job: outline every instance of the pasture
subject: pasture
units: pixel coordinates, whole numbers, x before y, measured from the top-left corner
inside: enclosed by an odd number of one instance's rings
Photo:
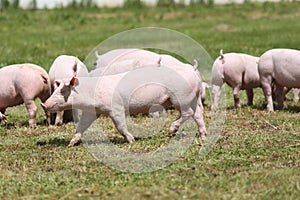
[[[270,113],[265,110],[265,101],[261,89],[255,89],[254,107],[246,107],[246,94],[241,92],[242,109],[234,110],[231,88],[227,87],[227,102],[226,120],[222,130],[221,136],[213,150],[204,158],[199,157],[200,144],[193,143],[181,158],[163,169],[147,173],[125,173],[108,167],[94,159],[82,144],[67,149],[67,145],[75,130],[75,123],[69,123],[58,127],[44,125],[45,117],[40,106],[37,119],[38,127],[31,130],[28,125],[28,115],[23,105],[7,109],[8,123],[0,123],[0,199],[179,199],[298,199],[300,195],[300,123],[299,119],[300,105],[291,101],[292,97],[289,93],[283,110]],[[82,61],[94,47],[107,38],[122,31],[135,28],[153,26],[173,29],[189,36],[201,44],[213,58],[217,57],[221,47],[225,52],[241,52],[257,56],[269,49],[279,47],[300,49],[300,2],[291,3],[270,3],[237,5],[158,8],[115,8],[63,9],[27,11],[15,9],[1,10],[0,15],[0,67],[10,64],[28,62],[37,64],[48,70],[57,55],[66,54],[78,56]],[[98,119],[102,126],[119,147],[135,152],[147,152],[169,142],[167,131],[172,119],[176,119],[176,113],[169,111],[170,119],[161,132],[152,138],[141,139],[132,144],[124,143],[109,119],[105,117]],[[206,122],[210,120],[210,99],[204,112]],[[146,117],[139,116],[136,120],[143,124],[147,122]]]

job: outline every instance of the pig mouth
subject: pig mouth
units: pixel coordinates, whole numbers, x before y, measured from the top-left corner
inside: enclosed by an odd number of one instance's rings
[[[59,111],[62,111],[61,107],[56,103],[50,106],[43,106],[43,109],[46,111],[48,111],[52,113]]]
[[[62,111],[63,110],[57,103],[55,104],[50,108],[49,109],[50,112]]]

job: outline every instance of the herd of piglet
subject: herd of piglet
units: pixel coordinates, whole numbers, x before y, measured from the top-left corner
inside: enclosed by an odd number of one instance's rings
[[[204,141],[207,133],[203,116],[203,105],[206,97],[205,90],[211,88],[212,92],[212,100],[211,111],[217,111],[221,92],[221,88],[224,83],[228,84],[233,90],[234,104],[237,109],[241,107],[239,95],[241,90],[246,90],[249,105],[253,104],[253,88],[261,87],[265,96],[268,111],[274,111],[273,98],[278,102],[278,109],[282,109],[285,95],[292,88],[294,93],[294,100],[299,100],[298,96],[300,85],[300,51],[291,49],[273,49],[269,50],[258,57],[240,53],[224,53],[221,49],[220,54],[213,64],[212,69],[211,85],[201,81],[201,68],[195,59],[193,65],[182,62],[170,55],[156,53],[141,49],[115,49],[100,55],[96,50],[95,55],[95,69],[89,72],[84,63],[74,56],[61,55],[56,58],[49,70],[49,74],[41,67],[30,63],[10,65],[0,69],[0,78],[3,84],[0,85],[0,119],[6,121],[10,119],[4,114],[7,108],[24,103],[29,115],[29,127],[36,128],[36,117],[37,107],[35,103],[36,97],[42,101],[41,105],[46,114],[48,124],[61,125],[67,118],[78,122],[75,134],[70,142],[69,147],[79,142],[85,130],[101,115],[110,117],[119,133],[129,142],[133,142],[135,138],[128,130],[125,118],[126,114],[148,114],[154,116],[163,109],[173,107],[179,111],[179,117],[170,125],[169,134],[174,135],[179,128],[188,118],[192,117],[198,126],[198,133]],[[77,110],[83,110],[79,118]]]

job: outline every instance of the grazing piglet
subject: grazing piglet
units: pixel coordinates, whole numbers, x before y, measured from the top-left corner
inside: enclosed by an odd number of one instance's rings
[[[2,83],[0,86],[0,112],[5,113],[6,108],[18,105],[24,103],[26,107],[29,114],[29,126],[33,128],[36,126],[36,117],[37,107],[34,100],[38,97],[43,103],[51,94],[51,89],[50,80],[47,73],[44,69],[39,66],[32,64],[16,64],[14,65],[7,66],[0,69],[0,79]],[[48,112],[46,112],[47,120],[50,124],[50,116]]]
[[[129,72],[112,75],[86,78],[82,77],[74,78],[68,82],[61,81],[59,86],[48,100],[42,105],[45,110],[53,112],[69,109],[73,107],[83,110],[81,117],[74,136],[69,145],[72,146],[79,141],[83,133],[100,114],[103,114],[110,117],[118,131],[126,138],[129,143],[133,142],[134,138],[132,134],[128,132],[127,125],[125,119],[125,115],[129,113],[133,114],[146,113],[155,105],[160,105],[167,107],[174,105],[176,109],[180,110],[180,116],[177,120],[173,122],[170,128],[170,134],[174,134],[178,129],[182,123],[191,117],[195,120],[202,137],[206,137],[206,130],[201,107],[197,103],[201,89],[201,86],[198,75],[193,70],[189,71],[182,71],[181,73],[166,67],[156,67],[150,67],[140,68]],[[96,116],[92,113],[96,111]]]
[[[49,71],[49,75],[52,87],[55,90],[57,86],[56,82],[60,81],[61,80],[66,79],[70,80],[74,76],[88,76],[88,71],[86,67],[77,57],[65,55],[61,55],[56,58],[51,66]],[[73,111],[72,113],[70,109],[68,112],[67,110],[67,114],[72,116],[66,116],[63,111],[59,112],[56,113],[55,125],[60,125],[64,122],[63,121],[64,118],[73,119],[73,112],[74,112],[74,121],[78,121],[76,111]]]
[[[262,88],[267,102],[267,111],[274,111],[272,96],[272,84],[275,83],[276,92],[275,90],[278,105],[278,109],[282,109],[283,107],[284,91],[284,87],[289,88],[300,88],[300,51],[291,49],[271,49],[266,52],[260,57],[258,66],[259,76],[260,74]]]
[[[218,107],[218,103],[220,96],[221,92],[221,88],[225,81],[233,90],[234,102],[236,108],[240,108],[240,101],[239,96],[240,90],[246,90],[247,94],[248,101],[248,105],[253,105],[253,88],[260,87],[260,80],[258,71],[257,66],[258,60],[259,58],[245,54],[235,53],[231,53],[223,54],[221,49],[220,55],[215,61],[212,68],[212,95],[213,97],[212,110],[216,110]]]

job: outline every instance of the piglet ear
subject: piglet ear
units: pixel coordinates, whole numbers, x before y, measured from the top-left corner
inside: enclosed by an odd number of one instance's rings
[[[79,83],[78,79],[77,79],[74,75],[70,81],[69,85],[72,86],[77,86]]]
[[[195,71],[198,69],[198,61],[195,59],[194,58],[194,63],[193,67]]]
[[[77,70],[77,66],[78,62],[77,64],[77,59],[75,59],[75,62],[73,66],[73,70],[76,74]]]
[[[58,88],[60,84],[60,82],[59,81],[55,81],[55,84]]]
[[[99,59],[100,57],[99,53],[97,52],[99,51],[95,51],[95,55],[96,59]]]

